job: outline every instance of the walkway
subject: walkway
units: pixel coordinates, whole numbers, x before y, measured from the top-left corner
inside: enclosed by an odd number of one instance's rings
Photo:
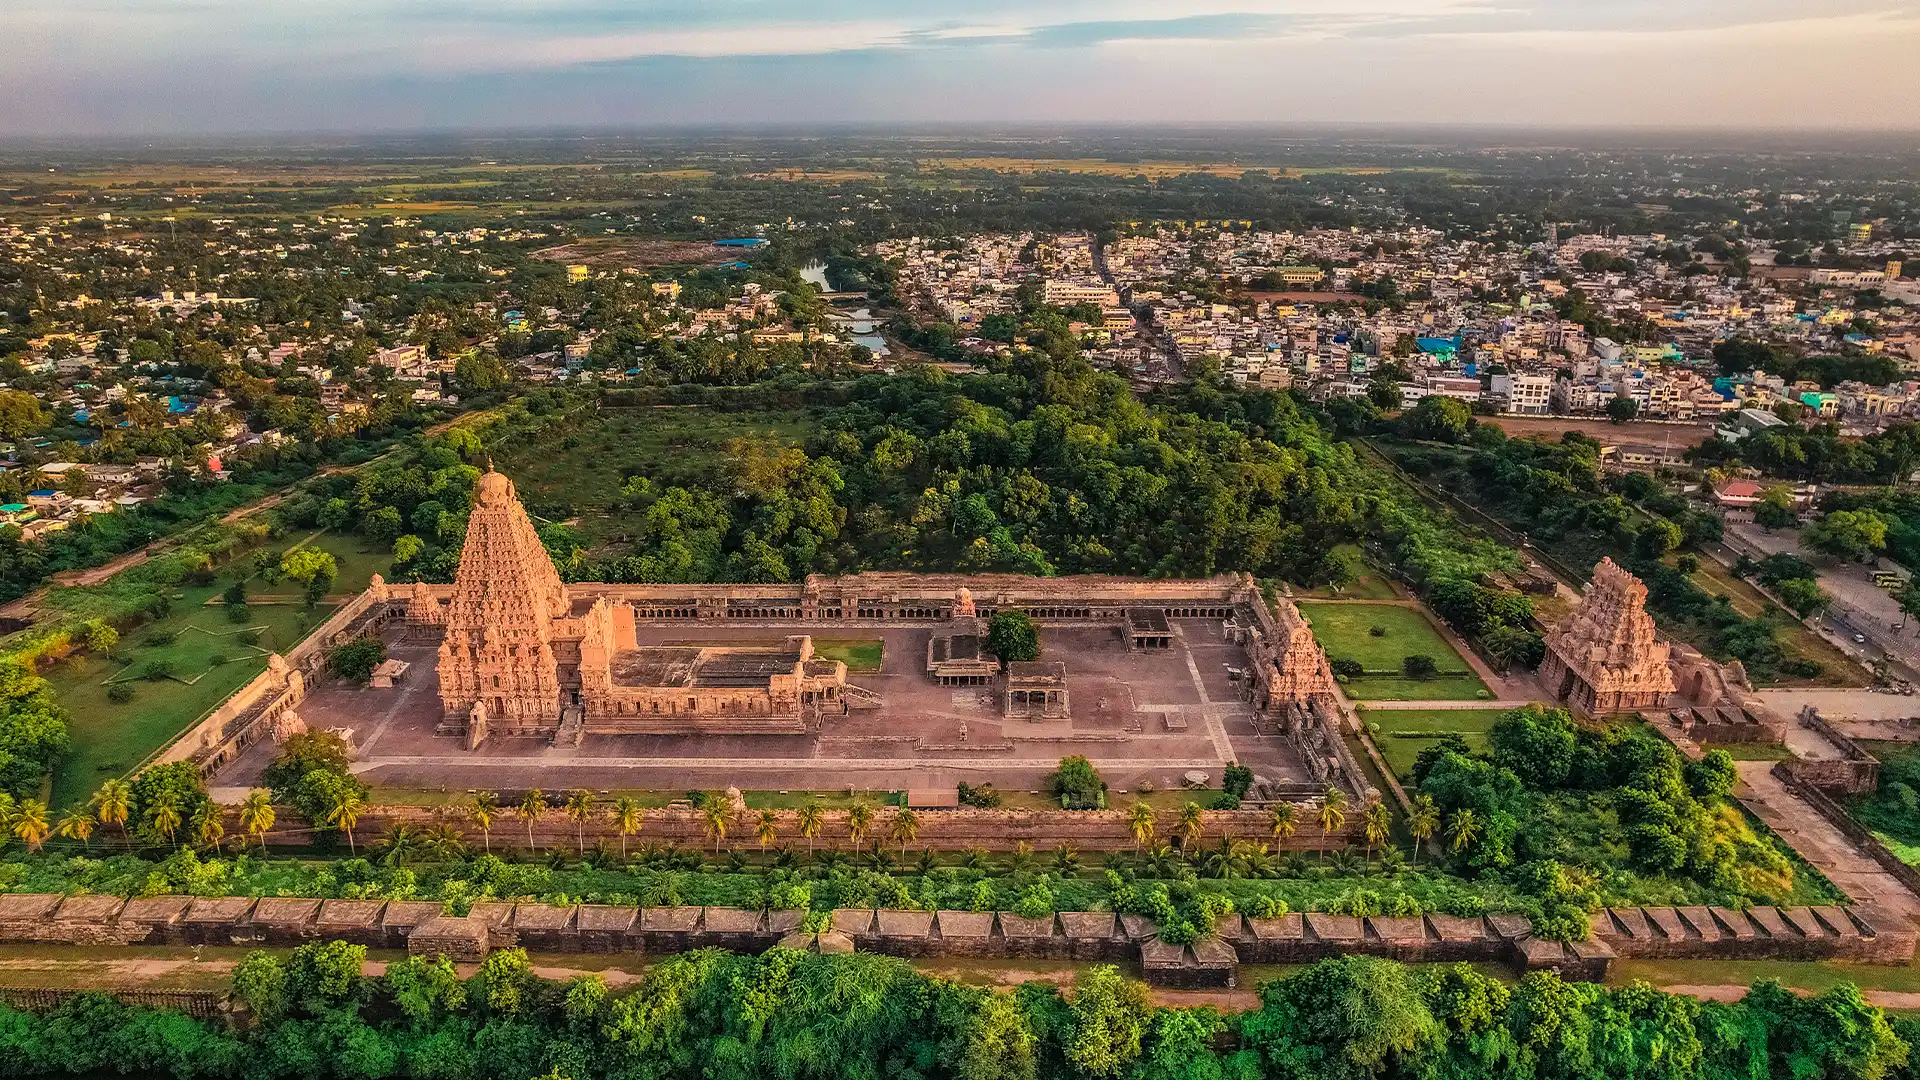
[[[1855,845],[1807,803],[1795,796],[1772,771],[1774,762],[1744,761],[1736,763],[1742,783],[1738,796],[1741,802],[1798,853],[1857,903],[1870,903],[1911,919],[1920,920],[1920,899]]]
[[[1363,702],[1367,712],[1390,711],[1457,711],[1508,710],[1524,708],[1537,703],[1534,699],[1503,699],[1499,700],[1388,700]]]

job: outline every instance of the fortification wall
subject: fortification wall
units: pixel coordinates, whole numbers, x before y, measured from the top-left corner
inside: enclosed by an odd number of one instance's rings
[[[325,939],[472,960],[493,949],[519,947],[542,952],[657,955],[710,946],[758,952],[776,944],[830,950],[856,949],[905,957],[936,956],[1100,961],[1140,958],[1149,980],[1166,986],[1233,986],[1239,962],[1300,963],[1351,953],[1415,961],[1507,962],[1522,970],[1553,969],[1575,978],[1603,978],[1613,957],[1838,959],[1904,965],[1913,955],[1916,933],[1908,925],[1859,909],[1616,909],[1595,914],[1591,939],[1569,945],[1535,938],[1525,917],[1360,917],[1307,913],[1266,920],[1228,915],[1213,938],[1185,946],[1161,942],[1156,923],[1139,915],[1071,911],[1032,919],[1006,912],[843,909],[831,912],[827,928],[804,929],[802,912],[712,907],[641,908],[630,906],[482,902],[461,916],[444,913],[439,902],[161,896],[123,901],[112,896],[0,895],[0,944],[291,946]]]

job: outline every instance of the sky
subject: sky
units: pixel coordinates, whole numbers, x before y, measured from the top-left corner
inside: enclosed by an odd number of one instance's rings
[[[0,135],[72,136],[434,131],[847,123],[1361,123],[1607,127],[1920,130],[1920,0],[683,0],[0,0]]]

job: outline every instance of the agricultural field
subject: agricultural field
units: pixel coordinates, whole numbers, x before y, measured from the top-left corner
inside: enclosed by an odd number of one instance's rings
[[[1391,770],[1404,783],[1410,783],[1412,767],[1420,752],[1436,744],[1447,734],[1459,734],[1474,752],[1486,749],[1486,733],[1506,711],[1498,709],[1375,709],[1364,712],[1364,722],[1371,733],[1375,745]]]
[[[1491,695],[1484,684],[1420,608],[1391,604],[1349,603],[1318,603],[1310,601],[1298,605],[1331,661],[1350,660],[1360,664],[1364,673],[1350,678],[1344,687],[1348,696],[1357,700],[1470,700]],[[1409,679],[1402,674],[1402,661],[1410,655],[1424,655],[1433,658],[1438,673],[1431,679]]]

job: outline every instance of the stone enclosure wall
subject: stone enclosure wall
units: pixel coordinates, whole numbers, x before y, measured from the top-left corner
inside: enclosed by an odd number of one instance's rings
[[[1410,961],[1504,961],[1521,970],[1552,969],[1574,978],[1602,979],[1614,957],[1828,959],[1903,965],[1913,956],[1916,934],[1906,924],[1860,908],[1773,909],[1633,908],[1596,912],[1590,940],[1569,944],[1534,938],[1530,921],[1518,915],[1361,917],[1306,913],[1265,920],[1228,915],[1215,937],[1186,946],[1161,942],[1156,924],[1144,917],[1106,912],[1065,912],[1036,919],[1000,912],[843,909],[832,912],[828,929],[803,930],[803,913],[716,907],[647,907],[476,902],[465,916],[446,914],[440,902],[286,898],[112,897],[0,894],[0,944],[47,943],[100,947],[147,945],[291,945],[327,939],[471,961],[494,949],[520,946],[539,952],[662,955],[713,945],[753,953],[779,944],[825,951],[863,950],[904,957],[968,957],[1140,962],[1148,981],[1165,986],[1234,986],[1239,962],[1302,963],[1352,952]]]
[[[1137,846],[1124,811],[990,810],[964,809],[916,810],[917,836],[905,845],[909,856],[920,850],[961,851],[975,848],[1008,853],[1023,841],[1042,856],[1066,844],[1082,852],[1132,851]],[[1216,846],[1223,837],[1252,840],[1278,851],[1304,852],[1339,849],[1364,843],[1358,810],[1350,806],[1344,823],[1330,835],[1320,828],[1317,802],[1299,804],[1295,834],[1276,839],[1267,810],[1205,811],[1199,846]],[[458,806],[438,810],[407,806],[372,806],[362,814],[355,834],[365,841],[403,824],[420,830],[443,823],[459,829],[472,846],[490,845],[496,851],[527,849],[528,829],[504,794],[488,838]],[[582,833],[589,848],[602,840],[617,848],[623,840],[603,801],[583,830],[557,809],[547,810],[533,825],[534,842],[539,849],[578,849]],[[669,843],[693,850],[714,850],[703,818],[691,809],[648,809],[641,829],[625,839],[631,850],[648,843]],[[821,830],[811,845],[815,850],[852,850],[845,810],[828,810]],[[268,834],[268,844],[301,845],[311,842],[312,827],[289,808],[281,807],[276,829]],[[758,810],[732,815],[721,849],[757,850],[756,828]],[[895,811],[877,806],[861,849],[877,843],[899,855],[901,844],[889,837]],[[801,835],[797,810],[777,811],[778,844],[805,851],[810,843]],[[1177,831],[1177,815],[1162,811],[1156,823],[1155,842],[1171,841]],[[241,835],[236,816],[227,822],[229,836]]]

